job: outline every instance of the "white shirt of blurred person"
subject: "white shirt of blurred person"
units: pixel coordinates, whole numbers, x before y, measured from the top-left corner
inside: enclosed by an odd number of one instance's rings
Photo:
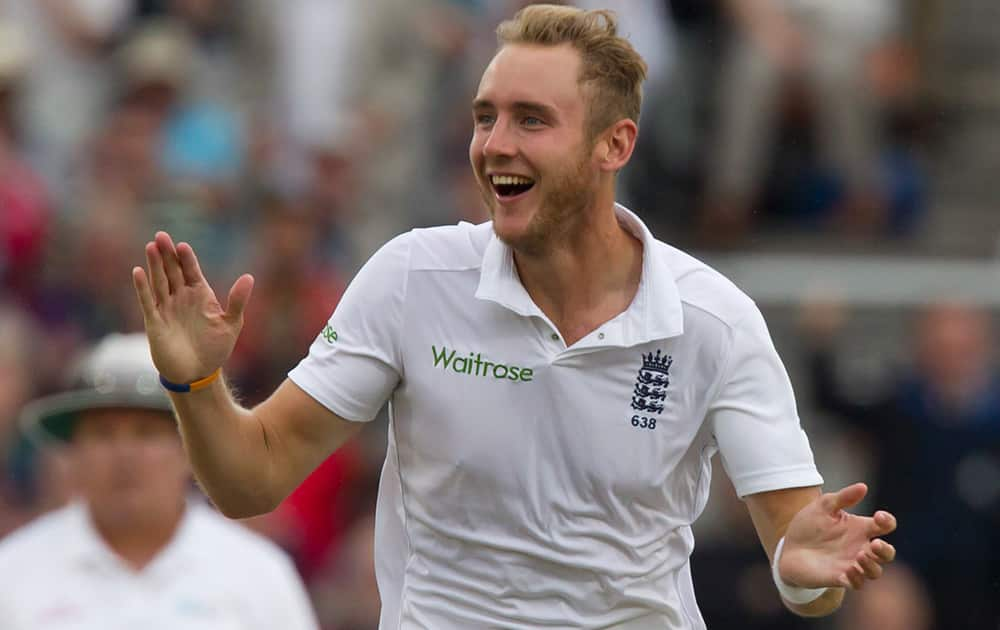
[[[169,403],[158,383],[144,335],[111,335],[100,342],[83,362],[81,376],[85,387],[30,402],[21,418],[27,431],[45,444],[66,441],[79,497],[65,507],[38,518],[0,542],[0,626],[5,630],[106,630],[207,629],[312,630],[318,628],[308,597],[290,559],[275,544],[224,518],[197,499],[186,499],[191,477]]]
[[[501,47],[484,74],[474,103],[470,158],[493,223],[411,231],[387,243],[360,271],[306,357],[271,397],[250,411],[236,404],[221,378],[199,391],[170,393],[199,480],[226,515],[237,517],[268,511],[389,400],[391,423],[376,516],[376,570],[382,601],[380,628],[703,628],[690,578],[691,525],[706,504],[711,455],[719,450],[769,556],[785,536],[778,572],[784,582],[821,590],[809,604],[785,603],[798,614],[827,615],[839,605],[844,589],[878,577],[895,551],[879,537],[896,527],[890,513],[861,517],[843,511],[865,496],[863,483],[822,495],[809,445],[799,425],[791,388],[756,305],[730,283],[692,258],[656,240],[633,213],[614,203],[615,174],[627,163],[634,147],[644,65],[628,42],[618,37],[612,14],[533,4],[499,27]],[[180,386],[218,374],[239,334],[254,279],[246,274],[235,281],[224,309],[205,280],[192,248],[160,231],[145,249],[149,268],[132,271],[156,365],[165,379]]]

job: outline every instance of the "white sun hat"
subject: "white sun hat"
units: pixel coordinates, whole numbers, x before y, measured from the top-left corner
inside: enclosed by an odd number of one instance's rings
[[[154,367],[145,335],[140,333],[130,334],[112,334],[104,338],[91,349],[77,366],[75,387],[71,390],[36,399],[25,406],[20,417],[21,426],[28,436],[37,441],[69,441],[77,416],[82,411],[94,409],[143,409],[172,413],[170,402],[159,382],[158,373]]]

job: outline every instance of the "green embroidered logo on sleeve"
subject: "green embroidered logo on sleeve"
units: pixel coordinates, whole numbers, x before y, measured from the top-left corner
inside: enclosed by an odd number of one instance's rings
[[[332,345],[336,341],[338,340],[338,336],[337,332],[333,329],[331,325],[327,324],[321,333],[321,337],[328,343]]]

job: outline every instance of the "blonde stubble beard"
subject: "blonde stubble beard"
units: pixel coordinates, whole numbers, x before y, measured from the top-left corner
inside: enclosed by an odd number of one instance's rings
[[[596,196],[594,177],[588,172],[589,152],[582,152],[581,159],[566,172],[552,175],[546,178],[551,184],[547,193],[543,191],[541,206],[532,218],[523,234],[513,239],[495,232],[502,241],[517,252],[532,257],[541,257],[572,236],[586,209],[593,203]],[[482,178],[477,178],[483,199],[491,218],[495,217],[497,203],[492,186]]]

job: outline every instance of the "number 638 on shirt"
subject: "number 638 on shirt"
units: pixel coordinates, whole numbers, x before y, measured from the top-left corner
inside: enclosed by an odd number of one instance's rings
[[[631,417],[631,423],[633,427],[654,430],[657,425],[657,419],[636,414]]]

